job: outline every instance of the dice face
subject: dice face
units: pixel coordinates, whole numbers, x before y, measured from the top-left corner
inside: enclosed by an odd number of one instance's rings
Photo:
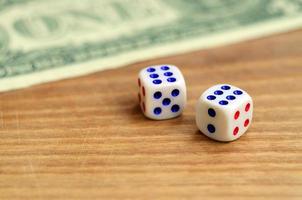
[[[211,138],[215,140],[222,141],[230,141],[234,140],[238,138],[246,132],[250,125],[252,120],[253,110],[253,103],[252,99],[248,93],[241,89],[237,87],[227,84],[220,84],[212,87],[206,90],[200,97],[197,103],[196,110],[196,123],[201,132]]]
[[[142,111],[146,117],[157,120],[170,119],[179,116],[182,112],[186,104],[186,88],[185,81],[181,72],[176,66],[172,65],[158,65],[154,66],[150,66],[141,70],[139,73],[138,82],[139,90],[138,97],[139,101]]]

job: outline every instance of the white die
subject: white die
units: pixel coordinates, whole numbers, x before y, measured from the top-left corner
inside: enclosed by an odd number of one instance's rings
[[[154,66],[150,66],[141,70],[139,73],[138,78],[139,91],[138,95],[139,101],[142,111],[146,117],[157,120],[168,119],[173,118],[179,116],[182,112],[186,104],[186,87],[184,78],[180,70],[176,66],[172,65],[156,65]]]
[[[201,95],[197,103],[196,110],[196,123],[200,131],[209,137],[215,140],[222,141],[230,141],[234,140],[238,138],[246,132],[250,125],[252,120],[253,112],[253,103],[252,99],[248,93],[241,89],[237,87],[227,84],[220,84],[209,88]]]

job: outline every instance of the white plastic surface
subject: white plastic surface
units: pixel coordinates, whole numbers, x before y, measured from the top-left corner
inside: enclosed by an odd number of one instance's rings
[[[170,119],[178,116],[182,113],[187,101],[186,86],[184,78],[180,70],[176,66],[164,64],[164,65],[149,66],[145,68],[140,71],[138,76],[139,88],[139,103],[141,107],[142,111],[146,117],[157,120]],[[172,91],[176,89],[179,90],[179,94],[176,96],[172,96]],[[155,98],[154,95],[156,92],[160,92],[162,94],[160,98]],[[166,103],[170,101],[169,105],[164,105],[164,99],[166,99]],[[156,78],[151,78],[151,76],[157,76],[153,74],[157,74],[159,76]],[[159,80],[162,82],[158,84],[153,83]],[[176,78],[174,82],[168,81],[174,79],[172,78]],[[151,72],[150,68],[156,71]],[[162,111],[158,114],[159,108]],[[180,108],[177,111],[177,106]],[[172,75],[169,74],[171,71]]]
[[[245,91],[237,87],[227,84],[220,84],[211,87],[202,94],[198,100],[196,108],[196,123],[200,131],[207,136],[215,140],[222,141],[232,141],[237,139],[245,133],[249,127],[252,121],[253,111],[253,103],[252,99],[249,94]],[[242,91],[241,95],[233,93],[237,90]],[[233,100],[227,99],[227,96],[232,96],[236,98]],[[223,86],[229,86],[230,90],[222,89]],[[223,94],[217,95],[219,94],[214,92],[219,90],[223,92]],[[229,103],[225,105],[220,104],[221,101],[225,101]],[[247,112],[245,109],[248,103],[250,106]],[[215,112],[215,116],[213,116],[213,112],[209,111],[209,109],[213,109]],[[236,112],[240,113],[237,119],[235,116]],[[210,100],[210,95],[216,99]],[[238,132],[234,131],[237,126],[238,128]],[[215,131],[213,128],[214,125]]]

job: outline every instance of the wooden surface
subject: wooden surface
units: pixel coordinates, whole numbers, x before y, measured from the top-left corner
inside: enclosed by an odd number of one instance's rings
[[[46,84],[22,90],[0,94],[0,199],[132,199],[208,199],[212,198],[231,199],[302,199],[302,30],[210,50],[201,51],[138,63],[120,69],[101,72],[88,76]],[[253,98],[255,103],[254,120],[248,132],[237,141],[229,143],[221,143],[213,141],[200,133],[195,125],[194,107],[197,99],[204,90],[214,84],[223,82],[233,84],[247,90]],[[171,63],[180,67],[187,81],[188,97],[188,105],[181,117],[165,121],[152,121],[143,117],[137,104],[137,73],[142,66],[159,63]]]

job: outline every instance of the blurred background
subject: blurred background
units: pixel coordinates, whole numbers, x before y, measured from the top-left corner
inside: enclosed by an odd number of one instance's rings
[[[89,0],[85,1],[79,0],[54,0],[50,2],[45,0],[1,0],[0,5],[0,91],[4,91],[26,87],[35,84],[73,77],[115,67],[119,67],[131,63],[144,60],[224,45],[254,38],[266,36],[270,34],[287,31],[301,27],[301,0],[247,0],[238,2],[234,0],[152,0],[148,1],[140,0]]]

